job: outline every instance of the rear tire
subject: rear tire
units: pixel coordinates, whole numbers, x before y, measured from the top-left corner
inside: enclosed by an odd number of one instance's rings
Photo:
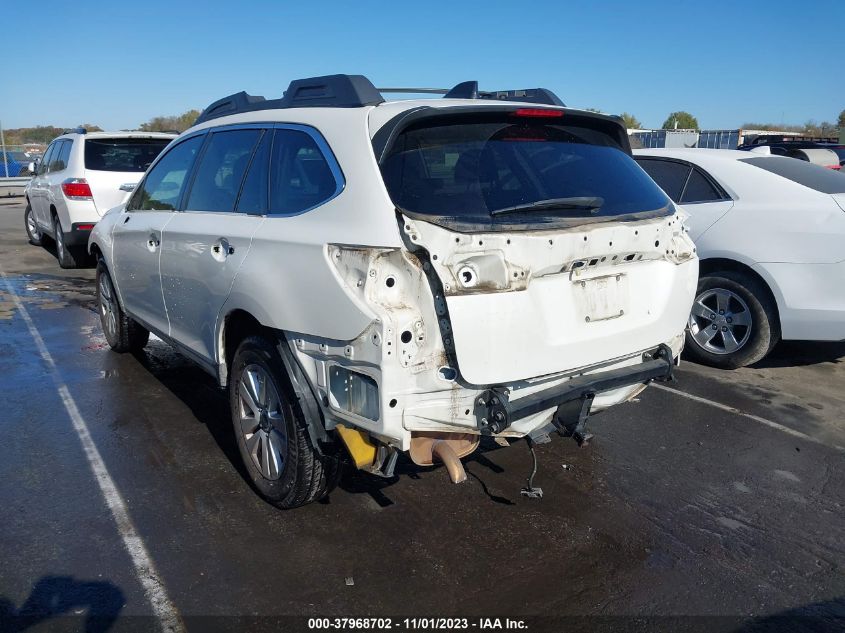
[[[229,375],[229,394],[231,415],[236,439],[244,465],[254,486],[263,497],[280,508],[287,509],[305,505],[325,496],[335,484],[339,470],[339,462],[336,457],[320,455],[312,445],[304,417],[301,413],[278,351],[273,343],[263,336],[250,336],[242,341],[235,352]]]
[[[26,232],[28,237],[29,243],[35,246],[41,246],[42,242],[42,234],[35,219],[30,203],[27,203],[24,216]]]
[[[65,243],[64,236],[59,218],[55,216],[53,226],[57,253],[57,257],[60,267],[64,269],[72,269],[79,268],[84,262],[85,257],[84,252],[76,248],[68,247]]]
[[[136,352],[144,348],[148,342],[150,333],[142,326],[125,314],[120,305],[109,274],[104,262],[100,259],[96,268],[96,290],[97,306],[102,328],[108,343],[112,350],[119,353]]]
[[[753,364],[763,359],[780,340],[780,327],[776,306],[767,287],[754,277],[745,273],[727,270],[710,273],[700,278],[686,337],[685,354],[691,359],[706,365],[727,369],[733,369]]]

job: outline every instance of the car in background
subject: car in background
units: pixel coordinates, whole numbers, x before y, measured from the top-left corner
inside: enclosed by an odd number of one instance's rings
[[[689,320],[686,353],[695,360],[718,367],[733,368],[752,364],[764,358],[780,339],[838,341],[845,339],[845,179],[840,173],[806,162],[785,157],[716,149],[635,149],[635,160],[675,202],[681,204],[689,214],[689,232],[695,242],[701,262],[697,294]]]
[[[31,164],[36,173],[25,189],[26,205],[24,221],[30,243],[40,245],[45,234],[55,241],[59,264],[63,268],[76,268],[86,260],[86,246],[90,232],[100,218],[108,209],[121,203],[134,188],[147,168],[176,135],[167,133],[128,132],[112,133],[99,132],[89,133],[82,127],[56,138],[48,147],[41,162]]]
[[[0,150],[0,177],[19,177],[29,175],[29,172],[27,168],[30,161],[24,152],[14,151],[7,150],[5,153]]]
[[[739,146],[737,150],[760,152],[767,147],[770,154],[793,157],[834,169],[840,169],[845,163],[845,145],[839,143],[832,138],[822,139],[814,139],[810,137],[761,135],[753,138],[749,141]],[[822,152],[817,150],[826,150],[834,153],[835,157]]]

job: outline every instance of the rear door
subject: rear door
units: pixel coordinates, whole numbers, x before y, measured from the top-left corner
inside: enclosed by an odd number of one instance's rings
[[[253,236],[263,221],[267,206],[269,161],[273,130],[255,126],[241,126],[212,132],[201,156],[182,212],[176,213],[164,229],[161,259],[162,291],[169,319],[171,337],[206,362],[214,363],[214,338],[218,315],[229,293],[240,266],[249,252]]]
[[[83,156],[85,172],[85,177],[89,184],[97,212],[101,216],[109,209],[122,203],[155,159],[171,140],[166,138],[117,137],[101,137],[85,138]]]
[[[515,107],[512,111],[438,113],[413,123],[397,134],[380,162],[387,190],[402,215],[401,228],[409,248],[435,273],[445,304],[440,322],[445,344],[452,347],[463,379],[476,385],[503,384],[607,362],[653,348],[683,333],[698,277],[693,245],[677,222],[672,203],[631,158],[622,126],[610,119],[567,111]]]
[[[113,233],[112,274],[123,305],[127,313],[159,333],[168,335],[169,327],[161,288],[160,260],[162,234],[166,225],[176,214],[182,199],[195,158],[206,136],[200,133],[176,144],[152,167],[130,199],[115,226]]]

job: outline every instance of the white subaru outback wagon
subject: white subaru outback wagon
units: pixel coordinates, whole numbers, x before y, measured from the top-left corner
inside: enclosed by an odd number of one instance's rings
[[[239,93],[216,102],[154,162],[127,203],[109,212],[95,227],[88,245],[96,258],[99,308],[106,339],[116,352],[140,350],[153,332],[210,372],[228,392],[234,429],[244,463],[258,492],[282,508],[302,505],[323,496],[336,480],[344,445],[356,468],[391,477],[400,451],[419,464],[443,463],[455,483],[466,478],[460,459],[477,449],[482,435],[544,442],[554,430],[585,442],[587,415],[633,398],[649,381],[669,379],[680,351],[698,277],[698,258],[675,206],[632,159],[625,128],[618,118],[566,108],[554,94],[544,89],[482,93],[474,81],[457,85],[441,99],[387,101],[363,76],[336,75],[293,81],[281,99],[270,100]],[[523,493],[538,496],[530,481]]]

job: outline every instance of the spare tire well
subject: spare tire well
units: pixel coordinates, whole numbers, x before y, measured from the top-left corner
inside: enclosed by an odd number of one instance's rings
[[[777,300],[769,285],[766,280],[750,267],[734,260],[718,258],[700,260],[699,267],[699,278],[716,273],[720,271],[732,271],[744,273],[756,279],[767,291],[770,299],[775,308],[778,318],[778,323],[780,323],[780,318]]]

